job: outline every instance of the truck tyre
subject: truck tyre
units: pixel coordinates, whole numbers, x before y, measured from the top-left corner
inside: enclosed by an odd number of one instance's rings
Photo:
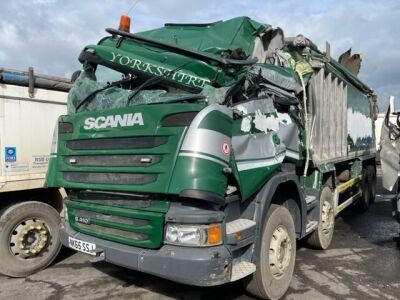
[[[306,242],[309,246],[316,249],[325,250],[330,246],[333,236],[335,219],[333,194],[329,186],[323,186],[320,197],[320,208],[319,223],[317,229],[313,233],[309,235]]]
[[[0,216],[0,272],[11,277],[24,277],[47,267],[56,257],[61,247],[59,236],[60,215],[54,208],[47,204],[40,202],[30,201],[15,204],[3,210]]]
[[[369,199],[370,204],[373,204],[375,202],[376,194],[377,177],[376,172],[376,168],[372,165],[368,165],[367,168],[370,171],[368,171],[371,175],[371,190],[370,201]]]
[[[374,166],[370,165],[368,165],[362,170],[361,189],[362,194],[361,195],[355,204],[355,209],[360,212],[364,212],[368,210],[371,203],[373,203],[375,199],[376,193],[376,174]]]
[[[272,204],[265,219],[261,237],[259,257],[257,264],[256,272],[244,281],[245,286],[247,291],[253,295],[265,299],[279,299],[285,294],[290,284],[295,264],[296,250],[296,241],[295,228],[292,216],[287,208],[278,205]]]

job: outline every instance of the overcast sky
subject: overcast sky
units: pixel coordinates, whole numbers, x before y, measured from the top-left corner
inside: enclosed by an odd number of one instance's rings
[[[298,1],[290,0],[272,1],[268,0],[254,1],[232,0],[207,1],[191,0],[139,0],[129,14],[132,19],[131,31],[135,32],[162,26],[165,22],[205,22],[228,19],[233,17],[246,15],[260,22],[282,27],[287,37],[302,33],[324,50],[326,40],[330,41],[332,54],[334,59],[351,47],[354,53],[361,53],[363,60],[359,77],[380,95],[381,111],[389,94],[400,98],[400,0],[336,0]],[[95,43],[105,35],[104,28],[118,26],[119,16],[126,13],[136,0],[88,0],[84,1],[70,0],[14,0],[12,1],[0,1],[0,67],[26,69],[32,65],[37,72],[67,76],[80,67],[77,58],[84,45]]]

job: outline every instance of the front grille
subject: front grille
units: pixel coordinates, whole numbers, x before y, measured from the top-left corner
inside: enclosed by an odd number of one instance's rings
[[[129,185],[131,184],[140,185],[147,184],[153,182],[157,179],[157,174],[149,174],[127,173],[111,173],[89,172],[64,172],[63,176],[66,181],[80,183],[103,184]]]
[[[148,195],[137,194],[127,193],[109,192],[105,191],[95,191],[91,190],[81,191],[72,190],[69,195],[69,200],[75,200],[84,201],[88,203],[95,203],[103,205],[117,206],[142,209],[148,208],[152,206],[152,201]]]
[[[80,155],[78,156],[68,156],[64,157],[64,161],[69,165],[76,166],[88,166],[111,167],[147,167],[158,163],[161,159],[161,155],[89,155]]]
[[[66,147],[73,150],[110,150],[146,148],[152,148],[157,147],[168,142],[168,137],[164,136],[146,136],[144,137],[137,137],[115,138],[107,138],[89,139],[71,140],[66,142]]]
[[[133,219],[121,216],[116,216],[108,215],[100,213],[78,209],[73,210],[76,220],[78,220],[81,218],[92,220],[94,219],[102,221],[111,222],[127,225],[138,226],[144,226],[149,225],[149,221],[148,220],[138,219]]]
[[[124,244],[146,248],[156,248],[160,247],[163,237],[163,233],[164,215],[167,210],[167,203],[162,201],[156,201],[149,207],[144,210],[100,204],[95,204],[77,199],[75,200],[68,200],[65,202],[70,226],[75,230],[91,236]],[[160,211],[160,205],[164,207]],[[134,202],[136,200],[129,200]]]
[[[93,224],[79,224],[79,227],[104,233],[104,234],[111,235],[118,237],[127,238],[132,240],[141,241],[148,239],[149,235],[147,234],[133,232],[121,230],[118,229],[105,227]]]

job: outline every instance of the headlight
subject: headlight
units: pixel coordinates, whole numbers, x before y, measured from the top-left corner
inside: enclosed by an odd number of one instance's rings
[[[213,246],[218,245],[222,243],[221,226],[220,224],[204,225],[195,225],[177,224],[169,223],[166,225],[165,238],[165,243],[170,244],[185,246],[191,246],[200,247]]]
[[[52,143],[51,148],[51,154],[57,154],[58,142],[58,120],[57,120],[53,133]]]

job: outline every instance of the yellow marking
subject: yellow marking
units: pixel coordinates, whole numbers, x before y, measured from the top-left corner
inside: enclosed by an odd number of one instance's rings
[[[339,205],[337,206],[336,211],[336,215],[355,201],[361,196],[361,192],[360,192],[349,198],[345,201]]]
[[[344,204],[346,203],[343,203],[339,205],[336,210],[336,214],[340,213],[346,206]]]
[[[343,192],[344,191],[353,186],[361,181],[361,175],[359,176],[354,178],[340,185],[336,188],[339,193]]]

